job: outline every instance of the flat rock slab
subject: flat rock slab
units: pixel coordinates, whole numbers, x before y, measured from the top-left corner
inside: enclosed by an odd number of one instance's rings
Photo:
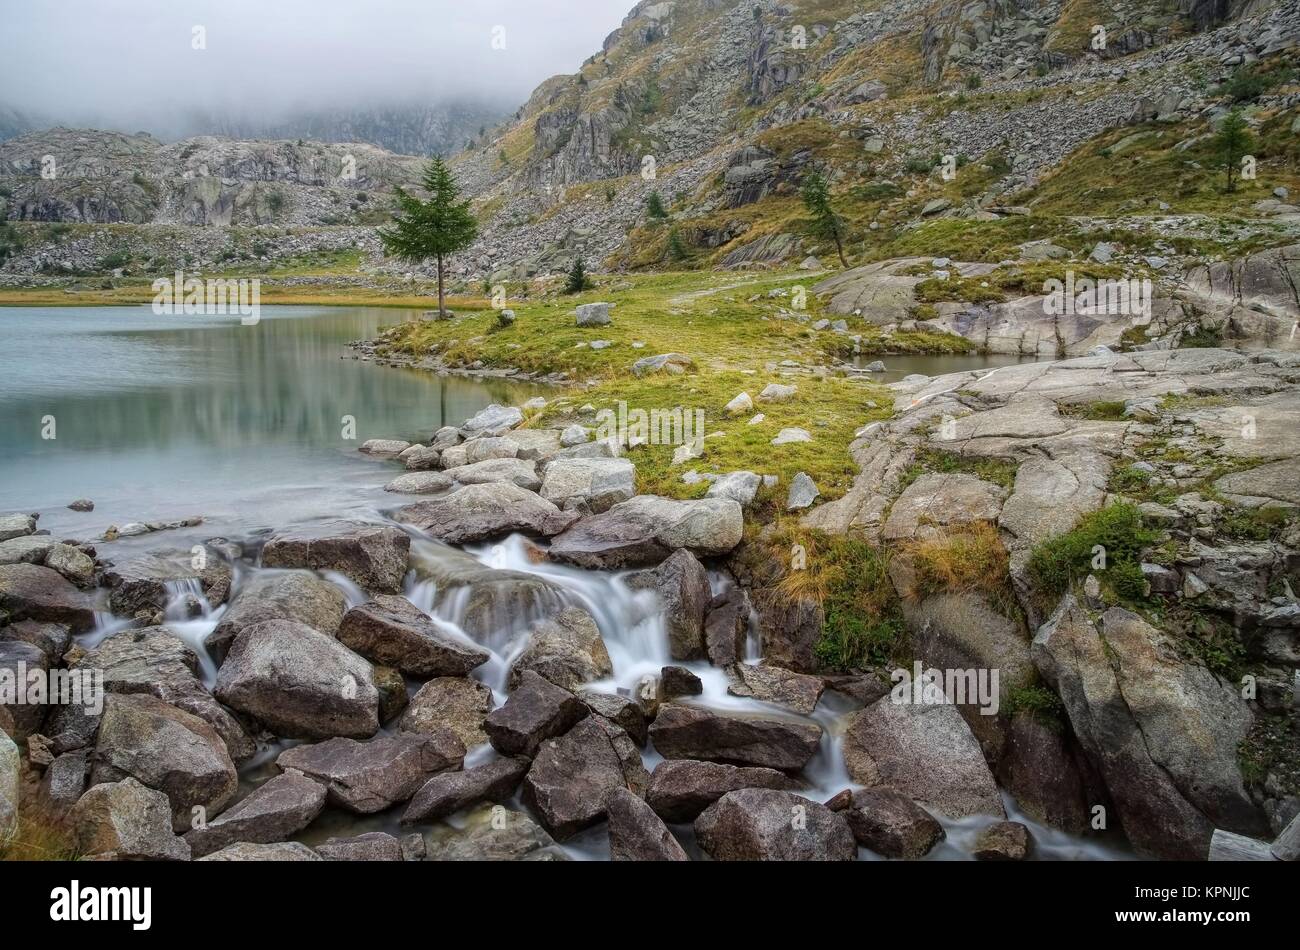
[[[469,485],[443,497],[410,505],[399,509],[394,518],[400,522],[414,524],[448,544],[461,544],[496,538],[513,533],[549,537],[563,531],[577,520],[578,514],[564,511],[533,493],[507,481],[485,484]]]
[[[498,805],[485,805],[468,815],[462,828],[438,827],[429,835],[427,859],[435,861],[476,861],[563,860],[563,854],[554,849],[555,842],[548,833],[525,813]]]
[[[818,749],[822,735],[822,729],[815,724],[717,714],[695,706],[670,703],[662,706],[649,730],[651,740],[659,753],[669,759],[701,759],[729,764],[770,768],[791,772],[799,771],[806,766]]]
[[[364,742],[339,738],[312,745],[297,746],[280,754],[276,764],[283,769],[295,769],[326,786],[331,803],[361,814],[378,812],[409,799],[435,773],[461,768],[465,751],[464,745],[448,729],[426,734],[406,733],[380,737]]]
[[[843,738],[843,756],[852,780],[868,787],[889,786],[927,808],[953,818],[982,814],[1006,817],[1000,794],[979,745],[955,706],[942,701],[931,704],[897,703],[888,695],[853,715]]]
[[[934,537],[944,528],[980,521],[996,521],[1008,492],[999,486],[971,475],[959,473],[951,474],[925,473],[909,485],[893,504],[888,518],[881,529],[881,538],[887,540]]]
[[[535,493],[541,486],[542,482],[537,473],[535,461],[518,458],[496,458],[476,462],[456,467],[448,476],[461,485],[508,483]]]
[[[409,675],[418,677],[463,676],[487,661],[489,654],[440,630],[433,620],[404,597],[396,595],[379,595],[366,603],[353,608],[344,616],[338,631],[339,642],[377,664],[394,668]]]
[[[262,550],[262,564],[267,567],[304,568],[320,571],[337,571],[367,590],[395,593],[400,591],[407,569],[410,539],[404,532],[391,526],[343,522],[334,522],[282,532],[271,538]]]
[[[728,694],[756,699],[781,705],[808,716],[814,711],[825,686],[820,677],[797,673],[780,667],[738,663],[730,670],[735,679],[728,688]]]
[[[680,501],[649,495],[640,495],[613,507],[609,511],[586,518],[555,538],[548,553],[554,559],[592,569],[647,566],[659,563],[680,547],[702,557],[726,554],[739,544],[743,533],[743,514],[740,504],[730,499],[717,498]]]
[[[197,860],[211,862],[295,862],[324,860],[319,854],[307,846],[297,842],[258,843],[241,842],[228,846]]]

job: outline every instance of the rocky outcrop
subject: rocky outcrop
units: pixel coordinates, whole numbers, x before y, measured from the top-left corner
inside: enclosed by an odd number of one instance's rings
[[[1264,819],[1244,790],[1236,753],[1251,724],[1252,714],[1233,688],[1204,668],[1185,661],[1166,636],[1126,610],[1111,607],[1095,625],[1074,598],[1067,596],[1034,638],[1033,659],[1045,679],[1058,691],[1079,742],[1102,776],[1130,841],[1141,855],[1166,858],[1203,859],[1215,826],[1247,835],[1264,831]]]

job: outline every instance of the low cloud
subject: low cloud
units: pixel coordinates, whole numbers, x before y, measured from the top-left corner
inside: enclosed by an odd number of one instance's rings
[[[538,81],[559,72],[572,72],[623,19],[633,0],[165,0],[58,0],[54,2],[0,0],[0,105],[70,125],[102,125],[159,132],[184,126],[196,116],[229,116],[248,121],[271,121],[287,114],[364,107],[467,101],[511,107],[522,103]]]

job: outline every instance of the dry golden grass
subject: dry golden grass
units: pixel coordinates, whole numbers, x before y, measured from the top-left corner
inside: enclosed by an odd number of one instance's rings
[[[995,602],[1000,602],[1007,593],[1008,557],[996,527],[991,522],[979,521],[926,538],[909,541],[901,546],[899,556],[906,558],[911,567],[912,581],[904,594],[908,600],[915,602],[937,593],[977,593],[986,595]]]
[[[75,860],[77,856],[76,848],[70,832],[51,812],[41,806],[24,802],[20,806],[18,823],[14,833],[8,840],[0,840],[0,862],[15,861],[60,861]]]

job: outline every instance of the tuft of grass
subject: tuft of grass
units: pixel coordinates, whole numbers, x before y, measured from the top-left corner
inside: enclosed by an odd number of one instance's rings
[[[1000,709],[1009,716],[1024,714],[1057,731],[1064,729],[1064,707],[1058,696],[1043,684],[1029,684],[1010,688]]]
[[[1124,412],[1126,404],[1122,401],[1098,401],[1089,403],[1066,407],[1065,413],[1071,417],[1094,421],[1123,421],[1125,417]]]
[[[778,589],[791,600],[810,599],[820,602],[825,617],[822,634],[813,651],[819,663],[828,673],[862,670],[894,661],[903,642],[905,629],[900,604],[888,576],[889,553],[863,540],[788,527],[779,528],[773,541],[787,550],[795,543],[802,545],[806,553],[806,569],[790,571],[781,582]]]
[[[984,595],[1003,611],[1014,608],[1015,599],[1009,583],[1008,555],[995,526],[988,522],[974,522],[929,538],[915,539],[902,545],[900,554],[907,559],[913,570],[913,584],[905,594],[909,600],[919,601],[936,593],[976,593]]]
[[[1008,489],[1013,487],[1018,466],[1014,460],[984,457],[969,457],[927,448],[918,453],[916,462],[903,472],[900,478],[900,492],[927,471],[946,474],[963,473],[974,475],[984,480]]]
[[[1139,560],[1143,548],[1155,541],[1159,534],[1145,526],[1136,506],[1124,503],[1117,503],[1085,516],[1073,530],[1042,542],[1033,549],[1028,565],[1029,573],[1039,591],[1053,599],[1091,572],[1125,600],[1140,600],[1144,587],[1136,586],[1141,579]],[[1099,550],[1104,556],[1106,568],[1093,569],[1092,564]]]
[[[74,840],[65,825],[45,809],[24,800],[20,805],[17,826],[9,840],[0,839],[0,862],[11,861],[63,861],[76,860],[78,855]]]

